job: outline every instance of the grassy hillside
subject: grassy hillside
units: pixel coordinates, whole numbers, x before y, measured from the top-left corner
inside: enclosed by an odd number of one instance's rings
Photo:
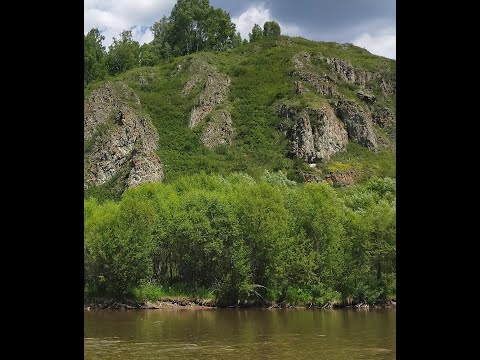
[[[201,172],[227,174],[234,172],[243,172],[257,178],[267,171],[281,170],[292,180],[303,182],[303,173],[312,170],[305,162],[289,155],[289,143],[284,133],[280,131],[282,120],[278,115],[279,107],[286,103],[305,107],[318,105],[331,100],[313,91],[296,95],[294,83],[299,77],[288,75],[295,71],[292,59],[297,53],[306,52],[312,56],[312,66],[317,74],[330,71],[329,64],[313,60],[318,53],[325,57],[348,60],[356,69],[386,74],[395,77],[396,62],[392,60],[370,54],[365,50],[354,46],[329,42],[318,42],[283,36],[277,39],[268,38],[236,48],[232,51],[199,53],[162,62],[159,66],[137,68],[109,80],[121,80],[134,90],[141,100],[140,112],[149,116],[158,131],[159,137],[158,154],[163,164],[166,184],[182,176]],[[234,130],[232,146],[223,145],[213,149],[206,148],[199,140],[202,127],[188,128],[188,121],[191,108],[196,104],[201,87],[196,87],[188,96],[182,96],[182,90],[191,75],[187,72],[177,71],[177,66],[192,58],[199,58],[216,67],[218,71],[229,76],[231,80],[228,104]],[[351,141],[346,151],[335,155],[327,162],[316,166],[322,172],[334,171],[340,169],[353,169],[360,174],[360,182],[372,176],[395,177],[395,138],[383,129],[376,127],[375,132],[383,141],[378,151],[373,152]],[[395,94],[387,98],[381,89],[380,83],[371,82],[369,89],[376,97],[378,106],[385,107],[395,113]],[[356,95],[359,86],[339,80],[336,87],[339,94],[365,107]],[[102,197],[111,184],[107,183],[99,188],[86,190],[86,196],[95,195]],[[105,82],[96,82],[85,88],[85,99],[95,89]]]

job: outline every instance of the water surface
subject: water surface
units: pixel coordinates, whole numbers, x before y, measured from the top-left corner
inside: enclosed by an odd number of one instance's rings
[[[253,360],[276,359],[326,359],[330,360],[353,359],[396,359],[396,310],[358,310],[256,309],[213,309],[201,310],[175,309],[177,310],[85,311],[84,318],[84,356],[85,360],[102,359],[132,360],[137,359],[147,360],[154,359],[243,359]]]

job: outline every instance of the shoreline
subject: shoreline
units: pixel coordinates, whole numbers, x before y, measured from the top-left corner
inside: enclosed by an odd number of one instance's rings
[[[348,309],[367,310],[372,309],[389,309],[396,308],[396,299],[391,299],[377,304],[357,303],[330,303],[323,305],[308,304],[304,305],[296,305],[284,303],[276,303],[269,305],[260,305],[253,303],[240,304],[228,306],[217,306],[215,302],[211,301],[186,300],[164,299],[156,301],[138,301],[132,300],[116,301],[112,299],[93,299],[84,303],[84,311],[97,310],[200,310],[223,309],[245,309],[247,308],[258,309]]]

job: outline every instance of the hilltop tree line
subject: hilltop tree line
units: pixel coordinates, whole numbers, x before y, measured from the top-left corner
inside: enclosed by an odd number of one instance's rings
[[[156,65],[163,59],[190,54],[201,51],[225,51],[249,42],[246,39],[242,40],[240,33],[236,31],[236,27],[227,12],[220,8],[215,8],[209,4],[209,0],[178,0],[173,8],[169,17],[164,16],[150,27],[154,37],[151,42],[141,45],[133,39],[132,30],[125,30],[121,32],[119,38],[114,38],[107,52],[103,44],[105,38],[97,28],[91,29],[84,37],[84,81],[85,85],[97,80],[101,80],[136,67]],[[263,29],[256,23],[249,35],[250,42],[256,41],[263,37],[279,36],[281,32],[279,24],[274,21],[266,21]]]
[[[332,301],[345,301],[376,302],[396,294],[396,192],[395,180],[375,178],[363,185],[341,191],[337,191],[327,184],[297,184],[289,180],[281,173],[267,173],[257,181],[247,175],[235,173],[226,177],[201,174],[181,178],[171,183],[144,184],[126,191],[119,202],[109,201],[101,203],[93,198],[85,200],[84,208],[85,242],[85,289],[87,296],[105,296],[128,297],[139,287],[147,284],[160,287],[178,284],[191,289],[203,288],[212,291],[220,304],[231,305],[239,301],[321,303]]]

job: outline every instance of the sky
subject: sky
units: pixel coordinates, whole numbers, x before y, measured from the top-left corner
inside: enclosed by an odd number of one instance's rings
[[[343,43],[352,43],[367,50],[372,53],[394,59],[396,58],[396,0],[242,0],[210,0],[210,5],[224,9],[229,13],[242,37],[248,39],[248,35],[255,23],[263,27],[264,22],[273,20],[279,23],[283,35],[298,36],[317,41],[331,41]],[[164,16],[169,16],[176,0],[84,0],[84,33],[97,26],[105,37],[104,45],[108,48],[114,37],[118,38],[121,31],[131,29],[134,39],[142,44],[153,39],[149,27]]]

